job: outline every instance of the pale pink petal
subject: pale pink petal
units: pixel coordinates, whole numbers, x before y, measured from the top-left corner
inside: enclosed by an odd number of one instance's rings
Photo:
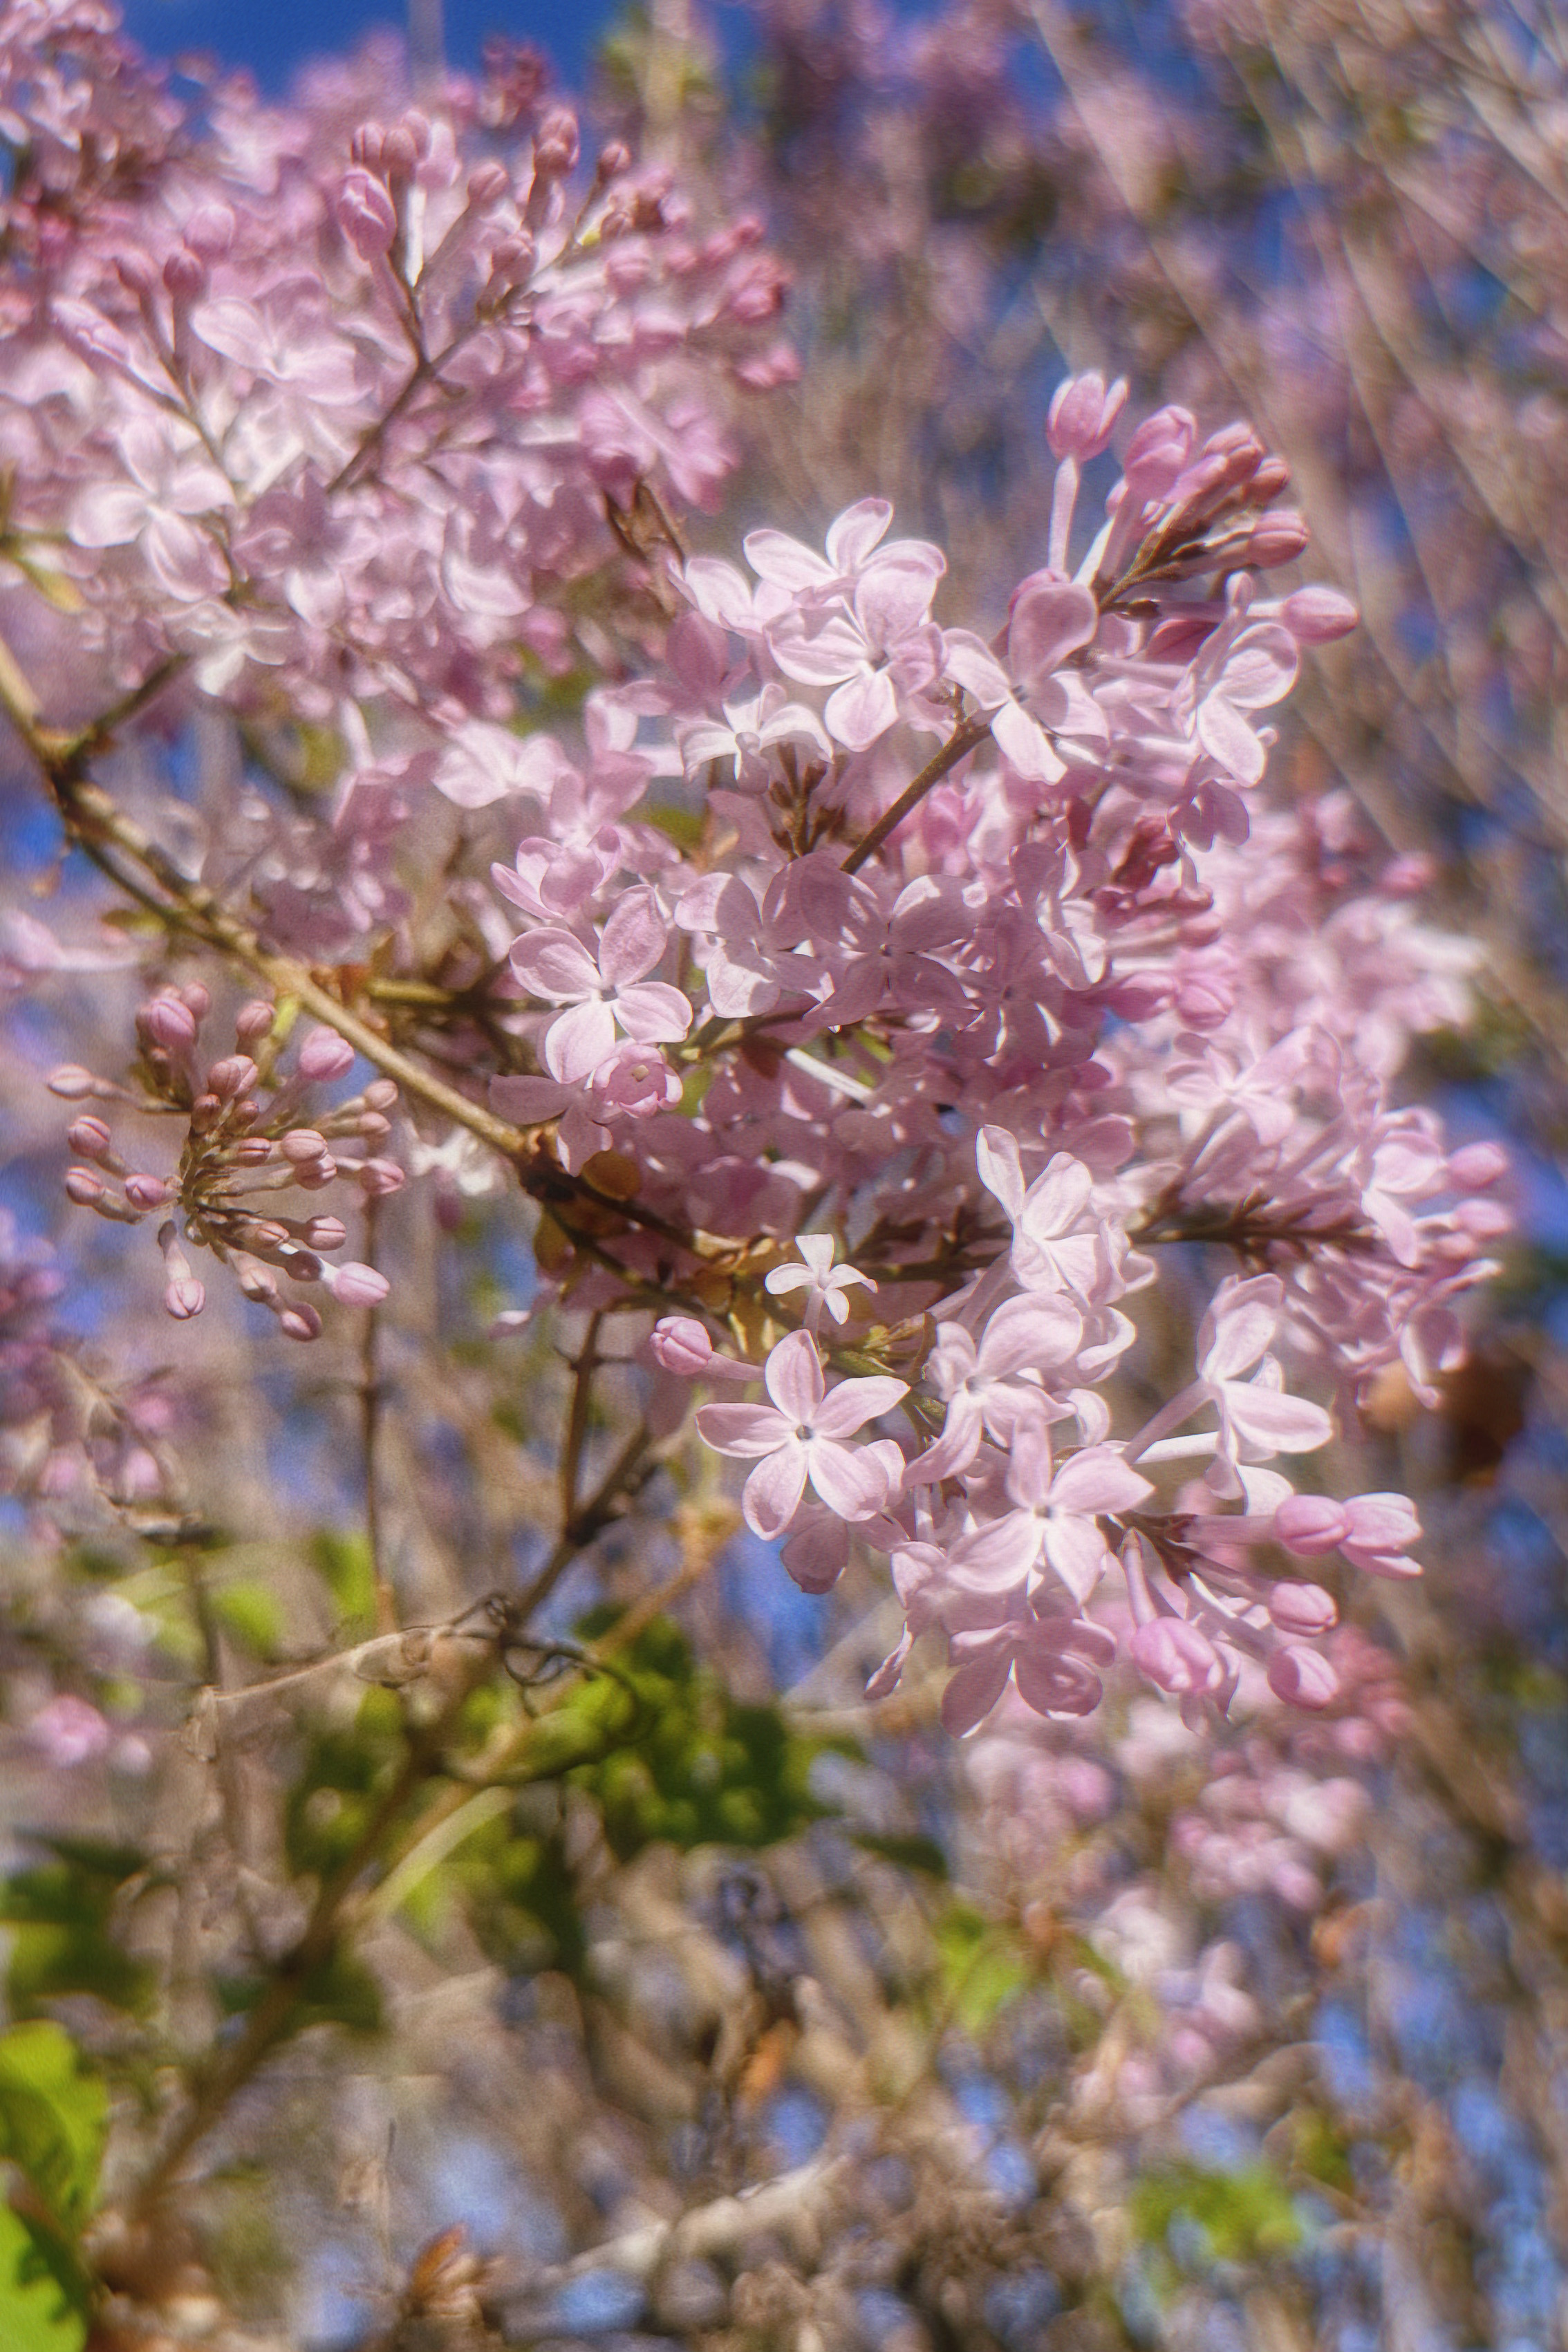
[[[1025,1192],[1018,1145],[1007,1129],[988,1125],[981,1129],[976,1144],[976,1161],[981,1181],[999,1202],[1016,1224],[1022,1212]]]
[[[545,1035],[542,1056],[548,1072],[564,1085],[577,1085],[586,1079],[612,1055],[616,1045],[615,1020],[609,1005],[596,999],[575,1006],[557,1018]]]
[[[1329,1442],[1333,1433],[1331,1417],[1321,1407],[1282,1391],[1246,1383],[1227,1382],[1223,1385],[1225,1409],[1230,1426],[1246,1444],[1264,1451],[1294,1453],[1310,1451]]]
[[[830,1439],[842,1439],[857,1432],[868,1423],[890,1411],[908,1392],[907,1383],[885,1375],[845,1380],[837,1386],[816,1409],[812,1417],[814,1433]]]
[[[828,1439],[814,1436],[806,1446],[808,1472],[814,1489],[825,1504],[847,1522],[868,1517],[883,1509],[888,1498],[887,1476],[882,1464],[867,1449],[861,1453]]]
[[[597,996],[601,983],[599,969],[582,940],[562,928],[547,927],[515,939],[510,951],[510,965],[519,981],[532,994],[562,1003]]]
[[[1048,1563],[1079,1605],[1087,1601],[1110,1564],[1107,1548],[1092,1520],[1080,1517],[1059,1518],[1052,1517],[1045,1522],[1044,1550]]]
[[[668,931],[657,909],[651,890],[642,888],[630,890],[621,898],[605,924],[599,947],[599,968],[606,985],[616,989],[642,980],[661,960],[668,940]]]
[[[771,1350],[764,1368],[764,1381],[770,1397],[795,1427],[811,1424],[825,1395],[825,1383],[816,1344],[810,1334],[798,1330],[788,1335]]]
[[[718,1452],[747,1459],[770,1454],[794,1443],[795,1422],[770,1407],[759,1404],[710,1403],[699,1408],[695,1424],[706,1443]]]
[[[897,693],[889,672],[866,670],[838,688],[826,702],[824,717],[830,734],[848,750],[865,750],[895,724],[898,717]]]
[[[793,593],[830,584],[836,575],[834,567],[803,543],[774,529],[761,529],[747,535],[742,543],[748,562],[759,577]],[[697,566],[694,562],[686,568],[689,581]]]
[[[1134,1508],[1153,1491],[1152,1485],[1129,1465],[1121,1454],[1108,1447],[1087,1447],[1070,1458],[1058,1472],[1049,1491],[1052,1507],[1079,1513],[1120,1512]]]
[[[1011,1643],[993,1639],[993,1646],[960,1664],[945,1686],[941,1705],[941,1719],[945,1729],[952,1736],[962,1738],[975,1728],[993,1710],[1007,1684],[1012,1662]]]
[[[1247,722],[1221,693],[1214,692],[1205,698],[1196,712],[1196,731],[1202,746],[1227,774],[1243,783],[1256,783],[1262,778],[1267,765],[1264,748]]]
[[[664,982],[642,982],[622,989],[615,1001],[615,1015],[629,1036],[642,1044],[672,1042],[686,1036],[692,1018],[691,1003],[679,990]]]
[[[890,503],[879,498],[865,498],[843,510],[829,526],[825,539],[827,562],[837,573],[850,573],[859,569],[882,540],[891,521],[894,510]]]
[[[1089,589],[1070,582],[1038,579],[1022,591],[1012,611],[1007,632],[1007,662],[1014,677],[1026,690],[1060,665],[1068,654],[1091,641],[1099,625],[1098,608]]]
[[[748,1525],[763,1539],[772,1539],[783,1534],[794,1517],[805,1490],[807,1464],[806,1446],[793,1439],[761,1461],[748,1476],[742,1491],[742,1510]]]
[[[1020,1696],[1032,1710],[1045,1717],[1058,1716],[1079,1717],[1094,1713],[1104,1693],[1100,1677],[1076,1660],[1027,1645],[1022,1647],[1015,1663],[1015,1679]]]

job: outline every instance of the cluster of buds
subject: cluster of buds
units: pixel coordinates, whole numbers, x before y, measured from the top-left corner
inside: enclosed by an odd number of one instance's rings
[[[198,1054],[199,1031],[212,1006],[205,987],[195,983],[158,992],[137,1013],[138,1054],[129,1088],[70,1064],[52,1072],[49,1090],[70,1103],[118,1103],[152,1116],[180,1115],[187,1127],[177,1166],[166,1175],[129,1168],[103,1116],[81,1109],[67,1132],[78,1161],[64,1179],[68,1198],[110,1222],[133,1224],[160,1213],[158,1238],[167,1273],[163,1305],[174,1320],[188,1320],[203,1310],[206,1291],[193,1269],[186,1244],[207,1250],[234,1270],[245,1297],[274,1313],[285,1336],[309,1341],[322,1330],[319,1310],[279,1283],[322,1286],[345,1307],[373,1307],[387,1295],[387,1280],[371,1265],[329,1258],[347,1241],[347,1227],[335,1213],[285,1214],[286,1201],[261,1196],[321,1192],[342,1178],[355,1181],[367,1202],[399,1189],[404,1171],[374,1150],[388,1136],[396,1087],[383,1078],[304,1123],[309,1091],[343,1078],[354,1064],[353,1050],[329,1027],[308,1032],[286,1076],[277,1070],[287,1039],[273,1005],[261,1000],[244,1005],[236,1019],[234,1049],[204,1067]]]

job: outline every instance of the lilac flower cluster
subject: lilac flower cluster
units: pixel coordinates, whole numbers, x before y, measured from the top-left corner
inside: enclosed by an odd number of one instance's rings
[[[401,1188],[403,1168],[373,1150],[388,1136],[397,1088],[384,1078],[305,1121],[310,1090],[343,1077],[353,1066],[353,1050],[330,1028],[317,1027],[306,1034],[287,1076],[276,1070],[284,1042],[272,1004],[258,1000],[241,1008],[235,1022],[234,1049],[204,1066],[198,1056],[199,1031],[212,1006],[207,989],[195,982],[155,994],[137,1013],[138,1055],[131,1088],[71,1064],[56,1068],[48,1081],[51,1091],[69,1102],[125,1106],[145,1116],[183,1118],[185,1129],[177,1164],[163,1174],[129,1168],[100,1110],[79,1110],[66,1136],[79,1162],[64,1178],[68,1198],[111,1223],[134,1224],[156,1213],[166,1277],[163,1305],[177,1322],[201,1314],[206,1293],[186,1254],[186,1244],[211,1252],[236,1275],[243,1296],[274,1314],[284,1335],[304,1342],[321,1335],[320,1310],[279,1284],[320,1285],[345,1307],[374,1306],[387,1295],[387,1278],[368,1265],[332,1260],[349,1234],[337,1213],[287,1214],[291,1194],[319,1194],[342,1178],[354,1181],[367,1202]]]

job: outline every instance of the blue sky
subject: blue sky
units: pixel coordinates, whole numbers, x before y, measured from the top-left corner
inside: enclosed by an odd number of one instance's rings
[[[163,57],[195,47],[214,52],[226,63],[247,65],[268,92],[282,92],[298,65],[310,56],[344,48],[374,25],[404,22],[403,9],[384,0],[121,0],[128,31],[146,51]],[[533,40],[552,56],[565,84],[581,84],[592,45],[616,11],[608,0],[444,0],[447,54],[458,67],[477,66],[481,40],[493,30]]]

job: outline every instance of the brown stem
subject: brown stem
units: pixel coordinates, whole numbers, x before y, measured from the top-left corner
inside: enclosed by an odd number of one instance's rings
[[[858,845],[842,860],[842,870],[852,874],[860,868],[906,818],[938,782],[991,734],[990,718],[976,718],[964,721],[947,743],[925,764],[889,808],[879,818]]]

